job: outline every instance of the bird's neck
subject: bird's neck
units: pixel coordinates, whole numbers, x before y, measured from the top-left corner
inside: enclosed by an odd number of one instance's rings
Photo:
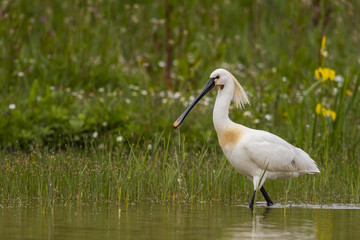
[[[213,121],[215,129],[218,134],[222,132],[225,128],[229,126],[232,122],[229,117],[229,109],[233,94],[234,89],[229,86],[227,86],[223,88],[224,89],[218,91],[218,94],[215,103],[213,113]]]

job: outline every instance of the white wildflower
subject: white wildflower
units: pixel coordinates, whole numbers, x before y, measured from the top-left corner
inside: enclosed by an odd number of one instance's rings
[[[133,90],[138,91],[140,88],[141,87],[131,84],[129,84],[129,88]]]
[[[14,104],[10,104],[9,107],[10,110],[12,110],[16,108],[16,105]]]
[[[336,75],[334,78],[334,81],[337,82],[339,87],[343,87],[342,86],[344,82],[344,77],[340,75]]]
[[[98,132],[96,131],[92,134],[93,138],[97,138],[98,136]]]
[[[132,16],[130,18],[132,22],[136,24],[137,22],[138,24],[139,20],[138,16],[134,15],[130,15]]]
[[[252,117],[252,113],[249,111],[245,111],[243,114],[244,117]]]
[[[332,93],[335,97],[338,92],[338,87],[337,89],[336,87],[332,89]]]
[[[118,136],[116,139],[117,142],[122,142],[123,141],[123,137],[122,136]]]
[[[204,100],[202,101],[203,105],[208,106],[211,100],[211,98],[209,97],[204,97]]]
[[[273,118],[272,117],[271,114],[266,114],[265,117],[266,120],[269,121]]]
[[[242,63],[238,63],[240,64],[237,64],[238,69],[240,70],[244,70],[245,68],[245,67]],[[239,35],[239,37],[240,37],[240,36]]]
[[[18,72],[17,75],[19,77],[24,77],[24,72]]]
[[[160,91],[159,94],[160,97],[165,97],[165,91]]]
[[[159,67],[164,68],[166,65],[164,61],[159,61],[158,63]]]
[[[257,64],[257,67],[261,69],[263,69],[265,65],[263,64],[265,63],[261,63],[261,62]]]
[[[168,91],[167,94],[169,98],[173,99],[177,99],[181,97],[181,93],[180,92],[176,92]]]

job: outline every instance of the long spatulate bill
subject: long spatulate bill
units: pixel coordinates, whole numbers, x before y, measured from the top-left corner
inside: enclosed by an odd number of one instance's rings
[[[210,78],[208,82],[202,91],[195,99],[190,105],[181,115],[174,123],[173,126],[176,129],[182,123],[187,115],[191,110],[204,95],[212,89],[215,85],[215,80],[214,78]]]

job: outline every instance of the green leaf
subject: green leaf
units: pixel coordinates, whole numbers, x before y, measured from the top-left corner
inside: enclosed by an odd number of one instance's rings
[[[28,99],[28,103],[29,105],[33,103],[35,101],[38,94],[38,92],[39,84],[37,78],[33,83],[31,87]]]

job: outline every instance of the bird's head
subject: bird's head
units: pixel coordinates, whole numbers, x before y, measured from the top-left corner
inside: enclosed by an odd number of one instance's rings
[[[250,104],[246,93],[238,81],[231,73],[224,69],[220,68],[221,69],[217,69],[211,73],[210,78],[210,79],[214,79],[214,83],[216,87],[217,86],[222,90],[226,87],[233,89],[233,99],[237,107],[243,108],[245,104]]]
[[[233,81],[232,79],[233,77],[231,73],[224,69],[223,69],[219,68],[221,69],[217,69],[210,74],[210,79],[213,79],[215,84],[215,86],[217,86],[221,89],[223,89],[225,85],[227,85]]]
[[[202,91],[195,99],[185,111],[175,122],[173,125],[174,128],[177,128],[182,122],[190,111],[202,97],[214,87],[218,86],[221,90],[225,88],[229,89],[233,89],[233,98],[235,102],[237,107],[243,107],[244,105],[249,103],[247,96],[245,92],[239,83],[236,79],[231,73],[224,69],[217,69],[211,73],[210,78],[208,82]]]

